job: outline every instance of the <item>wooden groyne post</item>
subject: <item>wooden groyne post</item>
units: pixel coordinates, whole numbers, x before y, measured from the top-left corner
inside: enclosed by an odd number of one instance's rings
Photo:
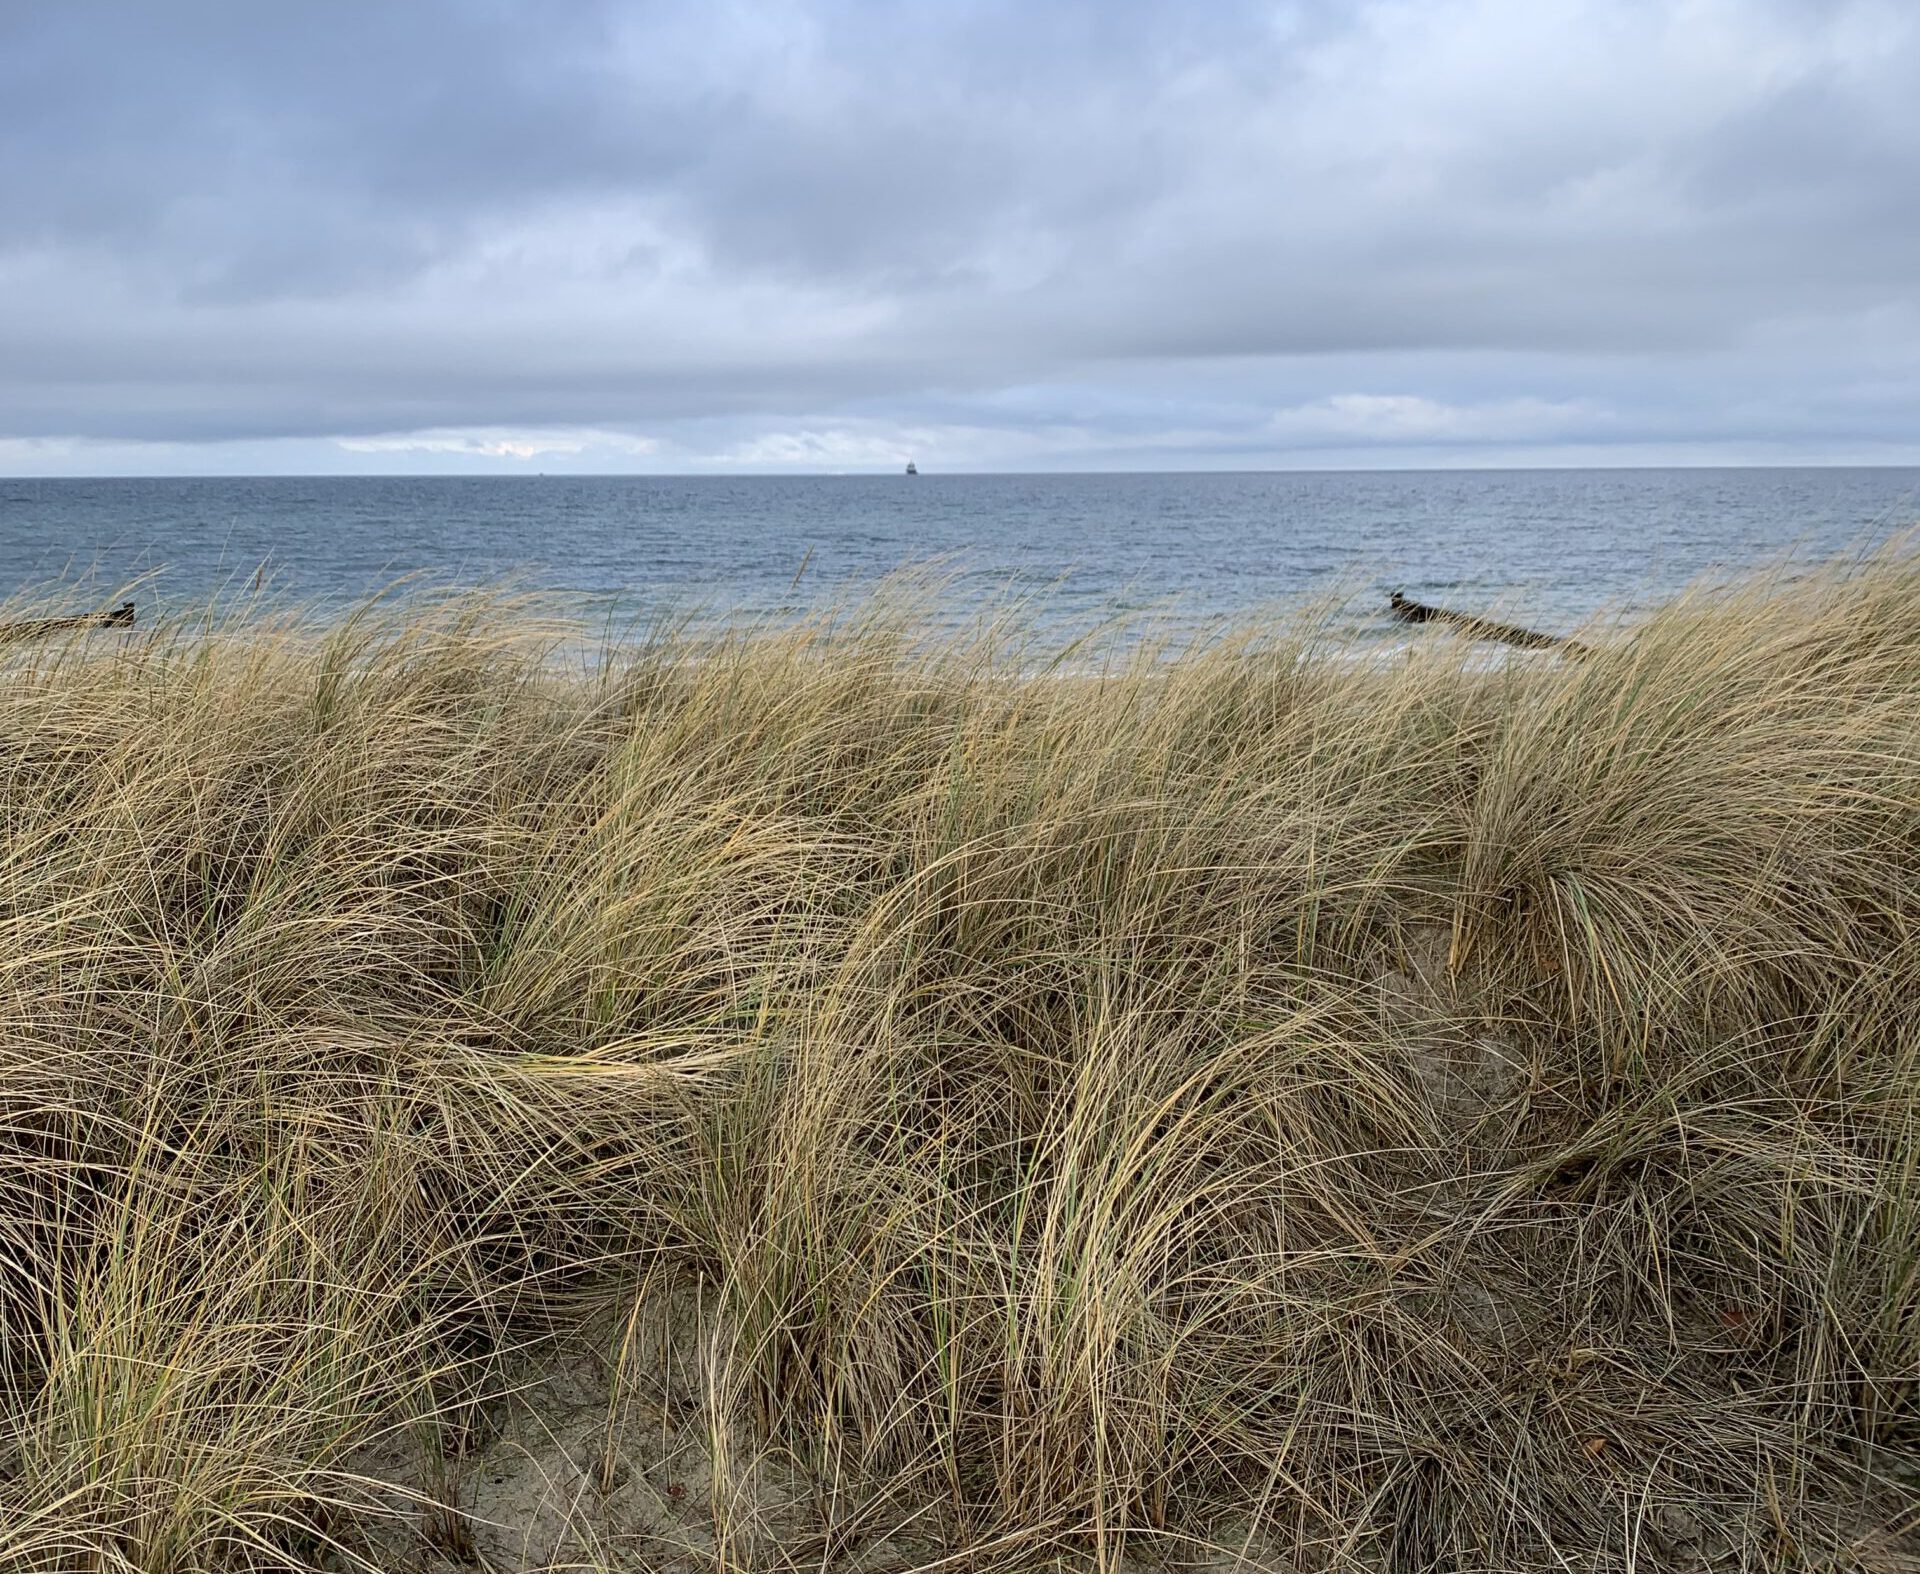
[[[135,602],[127,601],[114,608],[95,613],[64,617],[25,620],[0,624],[0,643],[23,641],[62,631],[103,627],[132,628],[135,623]]]
[[[1577,640],[1420,603],[1395,590],[1389,597],[1389,612],[1398,620],[1414,624],[1436,622],[1452,627],[1475,639],[1494,641],[1528,649],[1549,649],[1577,657],[1589,654],[1590,648]]]

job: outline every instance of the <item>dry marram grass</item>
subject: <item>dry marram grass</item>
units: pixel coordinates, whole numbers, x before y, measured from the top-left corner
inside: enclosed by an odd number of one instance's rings
[[[332,623],[255,615],[118,639],[79,635],[12,651],[0,697],[0,1567],[13,1571],[440,1567],[1000,1569],[1073,1561],[1312,1570],[1913,1568],[1920,1487],[1920,561],[1899,547],[1864,565],[1684,598],[1585,660],[1476,669],[1442,636],[1388,666],[1348,659],[1313,622],[1074,676],[1021,677],[1001,635],[929,645],[897,604],[701,643],[664,633],[581,675],[526,606],[478,597]]]

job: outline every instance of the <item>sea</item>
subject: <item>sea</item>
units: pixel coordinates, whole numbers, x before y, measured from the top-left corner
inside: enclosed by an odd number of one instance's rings
[[[913,586],[929,616],[962,623],[1016,603],[1028,622],[1064,633],[1121,620],[1175,629],[1263,619],[1305,601],[1336,604],[1359,636],[1392,629],[1381,614],[1387,593],[1563,630],[1596,615],[1632,614],[1693,581],[1859,553],[1920,522],[1920,468],[1698,468],[1550,470],[687,477],[0,479],[0,602],[138,603],[143,622],[258,596],[331,614],[381,592],[406,596],[477,585],[537,592],[590,624],[620,630],[668,619],[711,624],[788,619],[856,601],[879,586]]]

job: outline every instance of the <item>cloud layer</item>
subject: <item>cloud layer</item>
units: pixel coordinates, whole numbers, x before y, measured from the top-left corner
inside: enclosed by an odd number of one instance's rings
[[[944,467],[1519,461],[1573,457],[1920,459],[1920,11],[1900,0],[1325,0],[1171,7],[1127,0],[961,0],[937,7],[780,0],[226,4],[68,1],[0,8],[0,469],[857,468],[913,455]]]

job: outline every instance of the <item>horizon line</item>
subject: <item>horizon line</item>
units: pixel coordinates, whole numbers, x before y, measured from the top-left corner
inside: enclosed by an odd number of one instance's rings
[[[1919,459],[1901,461],[1800,460],[1739,462],[1715,460],[1642,463],[1322,466],[1133,468],[986,469],[918,470],[911,479],[1031,479],[1131,476],[1183,476],[1391,475],[1769,470],[1829,470],[1920,471]],[[82,474],[0,473],[0,482],[36,482],[274,480],[301,481],[364,480],[781,480],[910,479],[899,468],[865,467],[846,470],[697,470],[527,471],[523,470],[223,471],[152,473],[99,472]]]

